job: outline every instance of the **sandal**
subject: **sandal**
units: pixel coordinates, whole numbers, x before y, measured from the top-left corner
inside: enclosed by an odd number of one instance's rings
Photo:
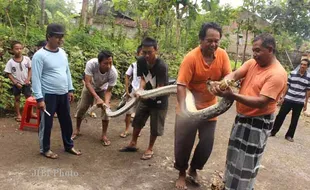
[[[57,159],[58,157],[58,155],[50,150],[49,150],[46,152],[41,154],[48,158],[53,159]]]
[[[102,139],[101,142],[103,146],[109,146],[111,143],[112,142],[107,139],[106,140]]]
[[[125,138],[129,135],[131,134],[128,132],[124,132],[120,134],[120,137]]]
[[[153,152],[149,153],[144,153],[140,159],[143,160],[148,160],[152,158],[154,154]]]
[[[69,149],[66,149],[65,151],[71,154],[79,156],[79,155],[83,155],[82,154],[80,150],[77,150],[73,148]]]
[[[78,133],[74,134],[73,134],[71,138],[73,140],[75,140],[79,137],[83,135],[79,133]]]
[[[17,117],[15,119],[16,122],[21,122],[21,119],[23,118]]]
[[[121,152],[137,152],[138,150],[138,148],[134,147],[126,146],[118,150]]]
[[[186,178],[186,182],[187,181],[193,185],[198,186],[200,186],[200,183],[198,179],[197,178],[190,175],[189,174]]]

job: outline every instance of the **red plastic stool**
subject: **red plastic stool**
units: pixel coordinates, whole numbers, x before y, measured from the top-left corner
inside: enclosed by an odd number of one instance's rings
[[[37,106],[36,98],[30,97],[28,98],[27,98],[25,103],[22,115],[22,119],[21,121],[20,128],[18,129],[22,130],[25,126],[33,128],[39,128],[40,122],[40,111],[41,110],[37,109],[36,110],[37,117],[32,117],[32,108]],[[36,119],[36,123],[30,123],[31,118],[32,119]]]

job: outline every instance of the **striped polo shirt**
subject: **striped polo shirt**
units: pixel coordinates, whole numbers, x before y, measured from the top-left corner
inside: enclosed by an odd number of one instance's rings
[[[307,90],[310,90],[310,75],[307,71],[302,77],[299,73],[299,70],[295,71],[295,70],[291,72],[288,78],[288,90],[285,96],[285,100],[287,101],[294,102],[292,103],[304,104]]]

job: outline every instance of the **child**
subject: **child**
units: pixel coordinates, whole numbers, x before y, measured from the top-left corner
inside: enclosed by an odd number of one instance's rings
[[[137,64],[135,61],[134,63],[130,65],[126,72],[125,78],[125,82],[126,96],[127,101],[129,101],[135,92],[139,89],[140,85],[140,77],[137,77]],[[130,134],[129,132],[129,128],[131,121],[131,115],[135,114],[135,111],[136,107],[134,107],[127,112],[125,118],[125,131],[119,135],[121,136],[119,137],[125,138]],[[137,49],[136,56],[138,57],[142,55],[142,46],[140,45]],[[131,82],[130,84],[130,80],[131,78]]]
[[[31,88],[30,82],[31,78],[31,61],[29,57],[25,56],[22,55],[23,47],[21,43],[17,41],[13,41],[11,45],[11,50],[13,54],[13,58],[10,59],[7,63],[4,71],[12,82],[13,83],[12,90],[13,94],[15,98],[15,107],[17,116],[16,116],[15,120],[19,122],[21,121],[20,104],[20,95],[22,92],[25,97],[26,98],[30,97],[32,93]]]

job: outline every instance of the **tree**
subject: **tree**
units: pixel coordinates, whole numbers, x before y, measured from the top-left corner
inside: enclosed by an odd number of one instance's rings
[[[45,27],[44,26],[45,21],[44,23],[45,19],[45,0],[40,0],[40,6],[41,4],[40,9],[41,7],[40,24],[41,28]]]
[[[86,26],[87,18],[88,4],[88,0],[83,0],[81,13],[80,28],[81,26],[84,27]]]
[[[302,41],[310,39],[310,30],[309,26],[310,20],[310,0],[291,0],[279,1],[279,0],[275,3],[269,0],[265,8],[261,12],[261,16],[271,21],[273,33],[280,36],[283,31],[288,33],[291,36],[295,38],[295,44],[297,51],[301,47]]]

